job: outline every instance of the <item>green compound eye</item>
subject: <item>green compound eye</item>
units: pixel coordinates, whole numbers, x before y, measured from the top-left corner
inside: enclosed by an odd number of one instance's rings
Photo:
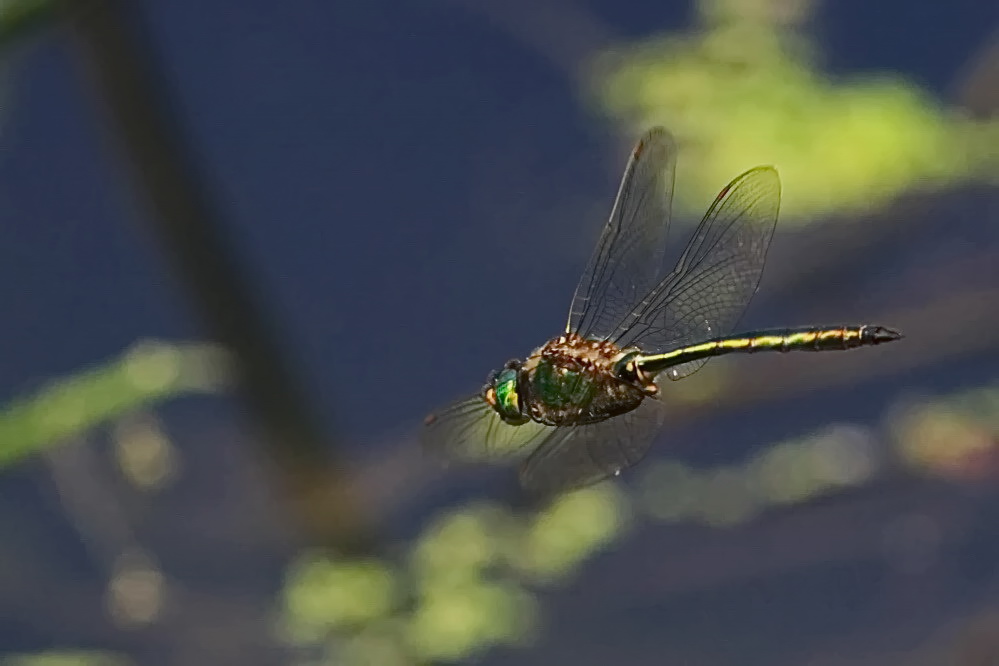
[[[518,369],[504,369],[497,374],[493,387],[495,392],[495,402],[494,407],[504,421],[512,425],[519,425],[525,423],[530,419],[522,413],[520,398],[517,388],[519,377]]]

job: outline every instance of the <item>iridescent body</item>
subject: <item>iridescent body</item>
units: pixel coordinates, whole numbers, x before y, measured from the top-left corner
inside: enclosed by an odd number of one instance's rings
[[[635,409],[647,395],[654,395],[658,390],[653,382],[626,381],[618,372],[617,364],[625,354],[615,345],[607,341],[588,340],[574,334],[566,334],[550,341],[527,358],[519,368],[518,391],[521,395],[525,414],[535,421],[552,426],[591,424]]]
[[[657,127],[646,134],[633,151],[609,220],[576,291],[565,333],[551,340],[524,359],[511,361],[491,376],[481,392],[425,419],[424,446],[449,459],[465,461],[502,460],[526,454],[520,480],[527,488],[542,492],[564,491],[612,476],[642,460],[663,420],[660,379],[679,380],[697,371],[710,357],[733,353],[847,350],[897,340],[902,335],[882,326],[850,325],[774,329],[734,335],[730,333],[756,290],[777,217],[780,197],[780,181],[773,167],[756,167],[735,178],[715,199],[671,273],[662,272],[662,259],[672,194],[675,149],[668,133]]]

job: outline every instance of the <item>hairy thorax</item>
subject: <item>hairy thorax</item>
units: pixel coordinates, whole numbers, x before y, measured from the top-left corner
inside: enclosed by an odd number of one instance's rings
[[[614,372],[618,363],[626,354],[615,344],[605,341],[588,340],[574,334],[568,334],[551,340],[528,357],[523,365],[523,379],[520,389],[530,417],[537,422],[555,426],[595,423],[633,410],[648,396],[657,392],[655,384],[625,381]]]

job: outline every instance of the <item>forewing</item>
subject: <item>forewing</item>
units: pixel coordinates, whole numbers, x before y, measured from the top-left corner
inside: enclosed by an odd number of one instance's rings
[[[621,319],[637,305],[661,276],[665,244],[670,217],[676,154],[675,144],[670,134],[663,128],[652,128],[636,145],[627,166],[609,219],[577,287],[570,310],[567,331],[578,333],[584,337],[601,339],[610,335]]]
[[[657,285],[643,302],[621,322],[611,339],[621,346],[638,346],[647,353],[661,352],[730,334],[740,319],[758,286],[778,215],[780,199],[780,180],[775,168],[767,166],[752,169],[739,176],[721,191],[703,218],[673,272]],[[666,373],[673,380],[688,376],[704,365],[706,359],[671,367]]]
[[[421,435],[421,443],[425,451],[445,460],[459,462],[500,462],[525,456],[555,428],[531,421],[519,426],[508,425],[480,396],[476,395],[456,403],[427,417]]]
[[[665,407],[657,400],[648,397],[635,410],[591,425],[559,427],[555,429],[524,463],[520,472],[521,483],[529,492],[540,495],[551,495],[586,486],[618,474],[623,470],[636,464],[644,458],[665,418]]]

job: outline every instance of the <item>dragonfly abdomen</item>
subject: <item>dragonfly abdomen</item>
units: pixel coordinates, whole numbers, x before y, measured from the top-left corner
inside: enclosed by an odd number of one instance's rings
[[[733,353],[753,353],[767,351],[787,352],[794,351],[824,351],[845,350],[893,341],[903,337],[899,333],[886,327],[871,325],[845,325],[825,327],[806,327],[766,330],[723,337],[684,347],[661,354],[641,356],[635,360],[644,374],[654,376],[670,367],[715,356]]]
[[[847,325],[828,327],[805,327],[760,331],[716,340],[720,347],[727,351],[743,351],[750,353],[761,351],[815,351],[844,350],[896,340],[900,337],[898,333],[884,327],[867,325],[853,326]]]

